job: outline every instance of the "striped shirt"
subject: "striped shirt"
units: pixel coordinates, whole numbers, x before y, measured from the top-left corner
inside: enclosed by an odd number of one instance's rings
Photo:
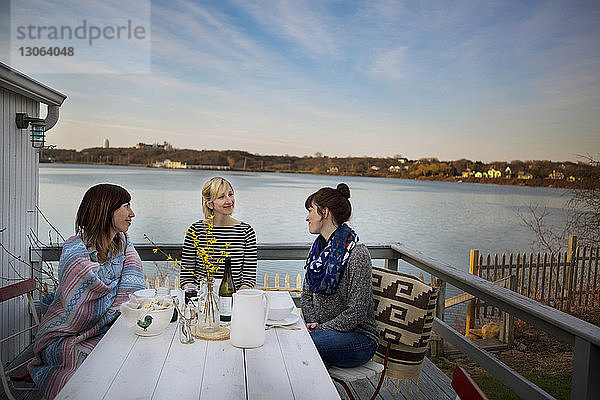
[[[212,232],[216,241],[214,248],[217,255],[223,250],[230,252],[233,279],[237,289],[244,285],[252,287],[256,284],[257,253],[256,238],[254,230],[249,224],[242,222],[234,226],[214,226]],[[184,241],[181,263],[183,267],[180,272],[180,281],[181,287],[188,283],[196,283],[196,279],[191,271],[198,276],[204,278],[205,274],[201,258],[197,254],[192,235],[186,234]],[[195,232],[200,248],[208,248],[204,224],[202,219],[192,225],[188,230]],[[214,277],[220,279],[223,275],[223,267],[215,272]],[[225,249],[225,243],[230,243],[229,247]]]

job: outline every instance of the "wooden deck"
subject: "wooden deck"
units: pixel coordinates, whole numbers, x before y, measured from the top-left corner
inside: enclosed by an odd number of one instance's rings
[[[425,358],[422,372],[420,378],[420,384],[418,390],[413,384],[409,389],[408,385],[404,384],[397,388],[391,383],[386,387],[385,381],[377,398],[379,400],[442,400],[446,399],[453,400],[456,398],[456,393],[451,386],[451,380],[427,358]],[[368,380],[356,381],[349,385],[356,399],[370,399],[375,389],[376,383],[374,384]],[[336,387],[342,399],[347,400],[348,396],[342,386],[336,383]]]
[[[391,384],[387,388],[384,384],[377,398],[379,400],[442,400],[446,399],[453,400],[457,397],[451,386],[450,379],[429,360],[426,358],[424,362],[423,369],[420,379],[420,388],[417,390],[414,385],[409,389],[408,385],[403,385],[398,389]],[[352,383],[350,386],[356,399],[370,399],[374,391],[375,387],[369,380],[362,380]],[[45,398],[37,391],[31,392],[16,392],[15,396],[17,400],[40,400]],[[348,397],[344,389],[340,385],[336,383],[336,387],[342,399],[346,400]],[[3,391],[0,382],[0,400],[9,400]]]

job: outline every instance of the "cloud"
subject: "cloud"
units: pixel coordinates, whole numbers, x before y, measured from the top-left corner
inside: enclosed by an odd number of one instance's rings
[[[271,4],[269,12],[265,12],[265,4],[241,1],[237,1],[236,5],[245,12],[264,29],[288,42],[291,48],[301,51],[303,55],[316,59],[323,56],[335,58],[339,50],[332,29],[338,22],[337,18],[326,12],[320,2],[284,1]]]
[[[375,1],[369,1],[360,4],[356,13],[357,17],[360,21],[383,23],[397,23],[406,12],[405,2],[401,0],[377,0]]]
[[[400,47],[387,51],[383,51],[375,57],[371,69],[371,73],[377,77],[379,77],[388,80],[398,81],[405,77],[404,66],[404,61],[407,50],[407,46],[400,46]]]
[[[158,5],[154,6],[153,29],[154,54],[159,65],[163,68],[171,68],[173,64],[182,66],[186,72],[211,70],[225,73],[234,74],[241,68],[248,70],[258,70],[265,61],[269,61],[273,56],[249,36],[240,31],[239,27],[233,24],[228,16],[217,10],[189,2],[177,1],[166,7]]]

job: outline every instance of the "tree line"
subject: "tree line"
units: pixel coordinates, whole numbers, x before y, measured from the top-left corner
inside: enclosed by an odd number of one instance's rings
[[[320,174],[352,175],[447,180],[466,179],[461,176],[464,171],[485,172],[492,168],[502,172],[502,179],[496,179],[495,183],[513,184],[519,172],[530,175],[529,182],[519,182],[520,184],[539,185],[548,185],[550,175],[558,171],[564,179],[552,179],[555,186],[572,186],[577,183],[567,183],[569,177],[578,182],[594,180],[598,175],[599,166],[584,161],[576,162],[559,162],[547,160],[528,160],[498,161],[487,163],[465,159],[442,161],[436,158],[423,158],[416,160],[409,160],[400,156],[382,158],[372,157],[329,157],[320,153],[310,156],[270,155],[262,155],[236,150],[207,150],[175,149],[170,151],[160,148],[88,148],[80,151],[61,149],[45,149],[40,154],[40,162],[75,163],[87,163],[117,165],[151,166],[166,159],[192,165],[215,166],[225,166],[234,170],[305,173]],[[480,179],[468,177],[467,181],[493,181],[489,178]],[[504,172],[508,166],[512,172],[512,177],[507,177]],[[565,180],[562,184],[557,180]]]

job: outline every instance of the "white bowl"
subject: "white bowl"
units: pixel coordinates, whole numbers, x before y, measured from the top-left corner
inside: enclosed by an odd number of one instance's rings
[[[134,296],[135,295],[139,297],[154,297],[156,292],[155,289],[151,288],[152,289],[141,289],[134,292]]]
[[[172,305],[164,309],[156,310],[152,310],[144,308],[132,308],[128,301],[120,305],[120,311],[125,318],[129,326],[133,328],[135,333],[140,336],[155,336],[161,334],[168,325],[169,324],[173,314],[174,306]]]
[[[142,289],[138,290],[133,293],[136,297],[141,298],[154,298],[156,293],[154,288],[150,289]],[[180,304],[184,304],[184,291],[180,289],[171,289],[170,291],[170,295],[178,298]]]
[[[288,317],[294,308],[294,304],[291,298],[288,293],[285,292],[281,293],[273,292],[268,294],[271,300],[270,303],[269,314],[268,319],[274,321],[284,320],[287,316]]]

